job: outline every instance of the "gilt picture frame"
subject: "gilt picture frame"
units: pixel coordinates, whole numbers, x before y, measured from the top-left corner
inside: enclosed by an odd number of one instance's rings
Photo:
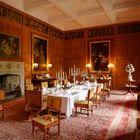
[[[48,39],[39,35],[33,34],[32,35],[32,73],[35,74],[39,74],[46,73],[47,69],[47,53]]]
[[[21,48],[19,47],[21,47],[20,38],[12,35],[1,33],[0,34],[0,58],[20,58],[21,56],[20,52]]]
[[[96,41],[90,42],[90,62],[92,66],[91,71],[94,72],[102,72],[107,73],[109,72],[108,63],[109,65],[110,49],[110,40],[106,40],[102,41]]]

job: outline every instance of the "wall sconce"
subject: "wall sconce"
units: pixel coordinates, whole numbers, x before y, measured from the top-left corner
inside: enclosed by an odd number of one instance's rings
[[[86,64],[86,66],[85,64],[86,68],[91,68],[91,64]]]
[[[34,63],[33,66],[34,68],[38,68],[38,63]]]
[[[108,65],[109,70],[110,69],[114,68],[114,64],[110,63]]]
[[[52,64],[48,64],[48,68],[52,68]]]
[[[91,64],[87,64],[85,65],[86,67],[89,75],[90,72]]]

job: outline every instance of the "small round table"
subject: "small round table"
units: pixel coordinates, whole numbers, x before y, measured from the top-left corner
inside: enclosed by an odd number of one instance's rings
[[[130,93],[131,94],[134,96],[133,92],[132,91],[133,88],[137,88],[137,86],[131,83],[135,83],[137,81],[135,80],[130,80],[132,81],[127,81],[127,84],[125,86],[128,90],[126,94]]]

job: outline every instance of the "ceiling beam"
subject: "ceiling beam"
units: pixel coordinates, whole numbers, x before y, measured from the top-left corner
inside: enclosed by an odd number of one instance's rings
[[[77,19],[77,11],[76,13],[75,9],[71,9],[67,6],[69,6],[67,3],[63,4],[65,3],[61,3],[61,1],[53,0],[48,0],[49,2],[63,12],[70,17],[70,19],[74,20],[76,23],[84,27],[84,24]]]
[[[104,10],[101,8],[89,8],[91,9],[81,10],[77,11],[77,15],[78,17],[89,16],[96,15],[100,15],[104,14]]]
[[[112,12],[113,6],[113,5],[111,1],[109,0],[97,0],[97,1],[104,10],[111,22],[114,23],[115,22],[117,17],[113,11]]]
[[[133,8],[139,8],[140,6],[140,1],[136,1],[132,2],[126,2],[128,3],[125,2],[117,4],[116,3],[113,7],[113,11],[118,12],[118,11],[122,11],[131,10]]]
[[[33,2],[34,1],[25,0],[24,3],[24,10],[29,12],[30,11],[35,10],[33,9],[38,9],[40,7],[46,5],[44,6],[49,5],[49,2],[46,0],[36,0]]]

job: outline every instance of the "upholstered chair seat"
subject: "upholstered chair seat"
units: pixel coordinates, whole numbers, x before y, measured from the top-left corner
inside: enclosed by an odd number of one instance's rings
[[[92,109],[93,103],[91,100],[93,97],[93,93],[91,88],[89,91],[88,89],[88,95],[86,99],[85,100],[81,100],[77,101],[74,103],[75,109],[75,116],[77,116],[77,113],[83,114],[87,114],[85,115],[89,116],[89,112],[90,110],[93,114],[93,107]],[[80,112],[78,112],[78,108],[80,108]],[[84,109],[86,112],[83,112]]]
[[[34,132],[35,127],[37,127],[41,129],[44,133],[44,140],[46,136],[46,132],[48,133],[49,128],[50,128],[57,125],[58,127],[58,133],[60,133],[60,120],[61,104],[61,97],[52,96],[48,96],[47,102],[47,106],[46,111],[47,114],[43,114],[42,117],[40,114],[42,113],[38,113],[38,116],[33,118],[32,121],[32,130],[33,134]]]

